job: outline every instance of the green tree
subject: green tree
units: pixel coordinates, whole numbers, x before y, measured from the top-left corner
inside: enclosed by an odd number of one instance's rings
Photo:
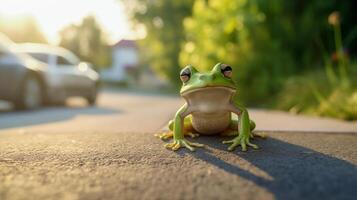
[[[180,56],[181,64],[190,63],[206,71],[217,62],[225,62],[233,66],[235,70],[234,76],[243,92],[239,95],[244,101],[252,105],[261,105],[273,99],[274,95],[278,93],[286,79],[293,74],[301,74],[306,71],[322,67],[327,49],[331,48],[326,32],[329,28],[326,19],[329,13],[335,8],[347,9],[350,2],[342,4],[334,1],[315,0],[311,1],[257,0],[196,0],[193,7],[192,17],[186,18],[184,22],[186,37],[186,42]]]
[[[150,0],[122,0],[127,1],[126,5],[130,6],[129,11],[135,23],[144,25],[146,29],[147,35],[146,37],[140,44],[143,54],[144,62],[153,67],[155,71],[167,78],[174,86],[178,87],[180,84],[180,80],[178,75],[180,70],[179,56],[184,38],[183,20],[187,17],[191,15],[191,12],[193,0],[183,0],[179,1],[165,0],[158,0],[154,1]]]
[[[277,86],[284,74],[288,74],[294,64],[293,64],[291,56],[282,49],[279,40],[275,39],[265,25],[267,15],[261,11],[255,1],[251,1],[239,0],[235,1],[225,0],[213,0],[209,1],[201,0],[196,0],[193,9],[193,16],[185,20],[185,25],[187,41],[181,54],[181,63],[191,63],[198,68],[202,70],[209,70],[216,62],[224,62],[231,65],[234,69],[234,77],[237,81],[241,90],[240,97],[251,104],[257,104],[261,102],[266,102],[266,98],[277,90]]]
[[[77,55],[83,60],[93,63],[96,68],[98,68],[110,65],[111,55],[110,48],[105,40],[103,32],[93,16],[86,16],[79,25],[71,24],[64,28],[60,32],[60,36],[61,38],[60,45],[72,51]]]

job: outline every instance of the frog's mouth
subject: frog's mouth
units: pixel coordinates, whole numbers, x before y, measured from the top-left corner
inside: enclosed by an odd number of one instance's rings
[[[227,96],[231,97],[236,91],[235,89],[229,87],[219,86],[205,86],[207,87],[203,87],[186,91],[181,94],[181,96],[185,98],[189,98],[191,96],[195,96],[199,95],[203,98],[207,97],[207,98]]]

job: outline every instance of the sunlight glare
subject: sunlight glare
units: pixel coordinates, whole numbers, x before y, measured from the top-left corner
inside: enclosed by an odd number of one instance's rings
[[[127,38],[134,39],[142,37],[142,32],[132,30],[129,20],[125,13],[123,4],[118,0],[30,0],[0,0],[0,17],[5,17],[9,16],[12,17],[28,15],[33,16],[36,20],[49,42],[55,44],[59,42],[59,40],[57,32],[67,25],[73,23],[79,23],[83,17],[90,15],[94,15],[99,23],[107,34],[109,43],[113,43],[122,38]]]

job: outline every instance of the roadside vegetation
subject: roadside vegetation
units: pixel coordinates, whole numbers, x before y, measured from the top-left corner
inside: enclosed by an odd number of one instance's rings
[[[357,28],[356,1],[322,0],[298,1],[270,0],[182,0],[178,1],[166,0],[120,0],[126,7],[134,27],[145,27],[146,38],[139,40],[141,61],[140,69],[152,68],[156,74],[166,79],[170,89],[176,94],[181,84],[178,74],[182,67],[190,63],[200,70],[208,70],[217,62],[225,62],[234,68],[234,77],[239,87],[238,99],[247,106],[287,110],[293,113],[300,113],[337,118],[347,120],[357,120]],[[66,26],[60,32],[60,45],[72,51],[82,59],[93,63],[97,70],[111,65],[111,47],[106,39],[106,34],[93,16],[87,16],[79,23]],[[15,19],[0,17],[0,30],[16,42],[29,42],[48,43],[33,18]]]
[[[187,64],[191,64],[201,70],[209,70],[217,61],[227,62],[235,68],[234,79],[238,82],[240,90],[238,98],[247,105],[257,107],[265,107],[281,109],[296,113],[304,113],[338,118],[348,120],[357,119],[357,110],[356,71],[357,63],[354,59],[357,48],[357,35],[356,16],[353,8],[357,6],[353,1],[334,1],[315,0],[311,1],[257,0],[239,0],[235,1],[225,0],[190,0],[178,1],[158,0],[154,1],[136,0],[130,4],[129,9],[134,22],[145,25],[147,32],[147,36],[141,43],[144,50],[143,65],[152,66],[156,71],[164,76],[176,89],[181,85],[177,75],[179,70]]]
[[[348,120],[357,120],[357,62],[350,64],[349,56],[343,47],[343,42],[341,37],[340,16],[338,12],[334,12],[329,15],[328,22],[333,27],[335,45],[336,49],[330,58],[326,52],[325,60],[324,71],[321,70],[304,74],[304,76],[300,76],[289,78],[286,82],[283,89],[278,97],[278,104],[275,104],[276,107],[295,113],[300,113],[300,112],[338,118]],[[350,39],[357,30],[357,25],[350,34]]]

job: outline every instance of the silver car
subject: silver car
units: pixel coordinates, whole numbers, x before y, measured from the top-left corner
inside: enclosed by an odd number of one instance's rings
[[[12,102],[17,109],[30,109],[38,107],[43,103],[46,98],[46,90],[47,92],[46,84],[44,78],[45,71],[47,67],[45,63],[42,63],[34,59],[27,55],[14,52],[11,48],[15,44],[4,36],[0,34],[0,99]]]
[[[98,73],[92,69],[91,64],[86,62],[82,62],[70,51],[61,47],[39,44],[17,44],[15,50],[16,52],[26,54],[47,65],[47,69],[44,74],[47,85],[50,89],[48,95],[52,102],[63,102],[67,97],[76,96],[81,96],[87,99],[88,103],[92,105],[96,101],[99,79]]]
[[[1,39],[0,44],[0,99],[7,100],[13,102],[16,108],[21,109],[32,109],[47,103],[49,104],[56,103],[64,103],[67,97],[76,96],[85,97],[90,105],[95,104],[98,90],[99,76],[91,67],[89,63],[82,62],[72,53],[64,48],[47,45],[37,44],[22,44],[18,45]]]

